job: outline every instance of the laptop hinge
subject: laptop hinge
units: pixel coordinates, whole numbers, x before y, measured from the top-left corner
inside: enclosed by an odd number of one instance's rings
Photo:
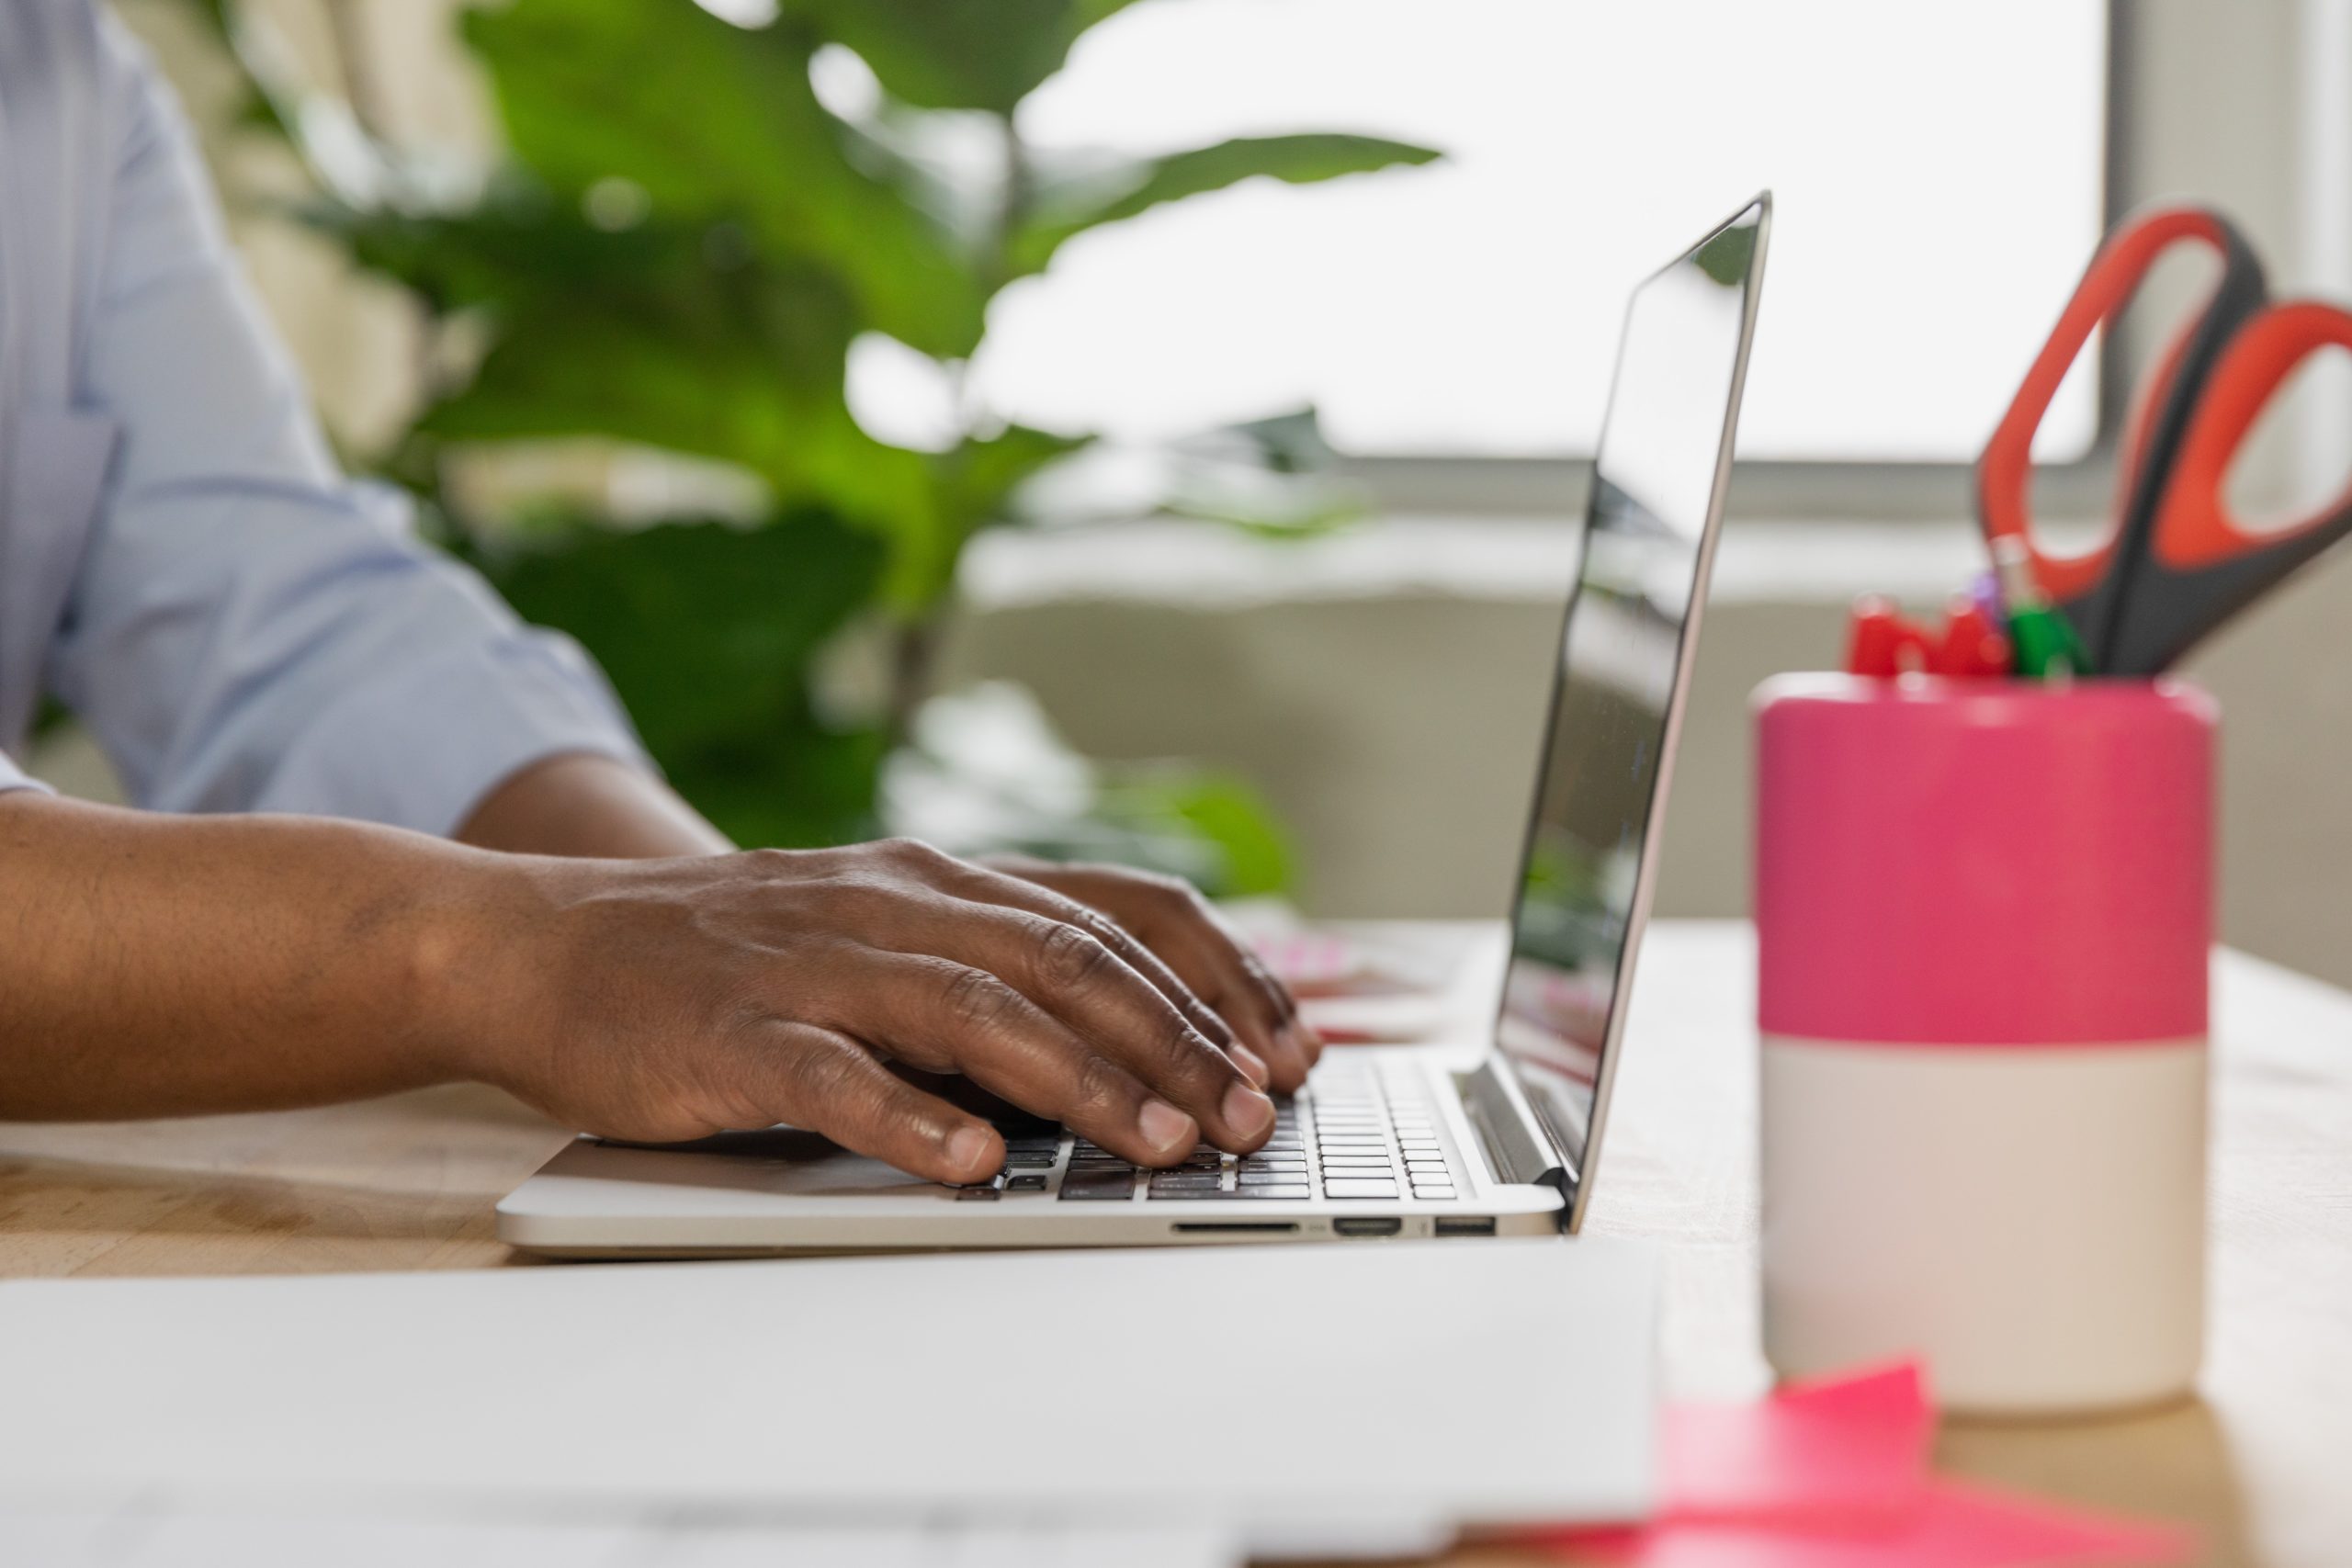
[[[1496,1055],[1486,1059],[1460,1083],[1463,1101],[1490,1167],[1503,1183],[1517,1185],[1551,1185],[1566,1192],[1571,1176],[1557,1144],[1527,1099],[1505,1059]]]

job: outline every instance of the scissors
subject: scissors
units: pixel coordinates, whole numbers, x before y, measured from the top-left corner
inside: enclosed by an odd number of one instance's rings
[[[1975,475],[1980,521],[1996,557],[2022,548],[2041,592],[2073,626],[2096,674],[2144,675],[2167,668],[2206,635],[2352,530],[2352,490],[2284,527],[2248,530],[2233,513],[2222,492],[2228,472],[2249,431],[2292,373],[2310,355],[2333,345],[2352,348],[2352,314],[2315,300],[2271,301],[2261,265],[2245,238],[2218,212],[2182,205],[2148,209],[2126,220],[2102,244],[1980,457]],[[2120,453],[2115,525],[2098,547],[2080,555],[2056,556],[2037,543],[2029,504],[2032,440],[2058,388],[2095,328],[2120,315],[2160,258],[2182,245],[2202,245],[2217,254],[2222,269],[2212,292],[2179,329],[2136,395]]]

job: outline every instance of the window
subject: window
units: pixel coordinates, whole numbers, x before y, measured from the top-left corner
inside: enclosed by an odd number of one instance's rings
[[[1142,0],[1088,35],[1065,71],[1023,107],[1022,130],[1042,147],[1158,152],[1237,135],[1347,127],[1443,148],[1442,163],[1298,189],[1260,182],[1170,208],[1069,244],[1048,274],[1007,292],[976,377],[991,403],[1023,421],[1149,440],[1314,403],[1336,446],[1365,457],[1576,457],[1591,452],[1622,310],[1631,287],[1764,185],[1777,191],[1776,232],[1742,431],[1744,457],[1945,464],[1972,460],[2096,243],[2103,220],[2108,39],[2103,0],[1996,0],[1933,8],[1866,0],[1655,0],[1613,6],[1555,0]],[[2098,431],[2095,355],[2087,355],[2043,427],[2047,458],[2081,457]]]

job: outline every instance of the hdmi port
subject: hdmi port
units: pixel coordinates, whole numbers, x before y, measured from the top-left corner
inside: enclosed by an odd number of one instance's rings
[[[1335,1233],[1343,1236],[1386,1236],[1397,1235],[1402,1227],[1402,1219],[1396,1217],[1339,1217],[1331,1221]]]

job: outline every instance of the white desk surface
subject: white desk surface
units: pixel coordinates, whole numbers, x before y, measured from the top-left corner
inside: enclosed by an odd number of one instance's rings
[[[2218,955],[2211,1338],[2200,1400],[2134,1418],[2075,1424],[1950,1426],[1939,1449],[1946,1468],[2080,1502],[2196,1522],[2208,1536],[2211,1563],[2335,1568],[2352,1562],[2352,996],[2239,953]],[[491,1205],[567,1136],[492,1090],[452,1088],[310,1111],[119,1125],[0,1125],[0,1275],[227,1273],[483,1266],[510,1258],[491,1232]],[[1739,1397],[1762,1390],[1769,1376],[1758,1352],[1752,939],[1742,922],[1657,923],[1645,947],[1591,1228],[1665,1243],[1669,1252],[1664,1340],[1670,1387],[1682,1396]],[[1385,924],[1385,933],[1464,945],[1492,976],[1500,962],[1498,926]],[[1457,992],[1466,1028],[1476,1026],[1492,993],[1476,979]],[[1459,1563],[1515,1562],[1510,1553],[1469,1550]]]

